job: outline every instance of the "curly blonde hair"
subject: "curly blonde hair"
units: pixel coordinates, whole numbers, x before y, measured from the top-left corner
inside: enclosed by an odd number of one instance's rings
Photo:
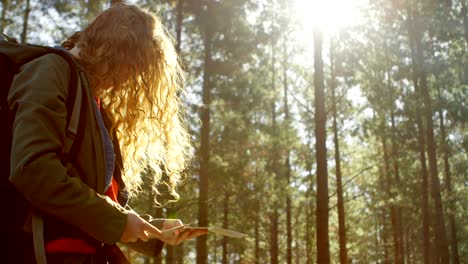
[[[124,163],[123,178],[131,195],[136,195],[141,184],[141,171],[149,166],[154,173],[153,190],[157,192],[156,185],[163,183],[167,185],[173,197],[178,198],[176,187],[190,155],[190,140],[187,130],[184,126],[179,95],[184,82],[184,78],[172,40],[156,15],[132,5],[117,4],[102,13],[88,26],[81,32],[76,33],[62,45],[69,50],[77,45],[79,49],[79,60],[86,70],[95,95],[101,98],[102,106],[111,114],[114,124],[112,130],[117,132],[117,136],[121,146]],[[167,175],[166,180],[162,180],[162,173]]]

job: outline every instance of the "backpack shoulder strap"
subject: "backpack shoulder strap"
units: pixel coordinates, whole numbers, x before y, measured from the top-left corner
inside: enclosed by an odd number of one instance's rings
[[[82,78],[86,78],[81,69],[74,61],[67,52],[59,49],[51,49],[51,52],[62,56],[69,63],[71,75],[70,77],[69,92],[67,103],[67,128],[66,133],[67,137],[65,139],[63,151],[61,159],[65,165],[68,161],[73,144],[77,136],[81,110],[83,94],[82,85]],[[32,217],[32,224],[33,242],[36,261],[39,264],[47,264],[44,241],[43,221],[43,217],[40,211],[34,208],[31,209]],[[74,101],[69,99],[74,98]]]
[[[60,56],[67,61],[70,68],[69,90],[68,94],[67,105],[67,121],[66,134],[67,136],[64,143],[63,151],[61,159],[65,165],[68,160],[69,156],[73,143],[77,136],[80,117],[81,109],[83,98],[83,79],[81,78],[86,78],[84,74],[82,74],[84,71],[82,67],[78,64],[69,52],[63,49],[59,48],[51,48],[47,47],[47,53],[52,53],[56,54]]]
[[[37,209],[32,207],[30,212],[32,215],[32,225],[33,243],[35,256],[37,264],[47,264],[47,260],[46,255],[44,242],[43,219],[41,212]]]

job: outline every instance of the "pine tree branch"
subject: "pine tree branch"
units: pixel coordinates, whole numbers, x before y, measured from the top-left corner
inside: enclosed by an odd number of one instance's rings
[[[377,165],[377,163],[363,169],[354,175],[345,182],[343,183],[342,187],[344,187],[356,178],[366,171],[369,170]],[[330,198],[336,195],[336,191],[329,195],[329,199]]]

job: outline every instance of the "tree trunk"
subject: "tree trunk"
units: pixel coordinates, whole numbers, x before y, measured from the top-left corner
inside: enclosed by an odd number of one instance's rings
[[[411,253],[411,249],[410,236],[409,229],[404,232],[405,242],[405,248],[406,248],[404,252],[405,252],[406,260],[406,264],[412,264]]]
[[[380,219],[382,226],[381,235],[380,233],[382,243],[384,258],[384,264],[390,264],[390,257],[388,251],[388,244],[389,238],[388,240],[387,220],[386,222],[387,216],[387,209],[384,205],[380,211]],[[386,181],[385,172],[383,172],[384,168],[383,170],[379,165],[379,186],[381,190],[387,193]]]
[[[211,75],[211,58],[212,32],[209,24],[206,24],[204,28],[204,71],[203,80],[202,101],[204,106],[201,110],[201,118],[202,123],[201,130],[200,157],[200,168],[199,191],[198,226],[208,226],[209,223],[208,218],[208,213],[209,169],[210,149],[209,145],[210,133],[210,115],[211,93],[212,88],[210,79]],[[197,251],[197,264],[207,264],[208,260],[207,247],[207,236],[199,236],[197,239],[197,243],[196,247]]]
[[[165,264],[174,264],[175,262],[175,247],[170,245],[166,245],[165,247],[166,249],[166,253],[165,260],[166,260]]]
[[[435,244],[436,242],[438,256],[436,261],[443,263],[449,263],[449,253],[445,227],[445,222],[443,214],[443,208],[440,187],[440,182],[438,176],[437,154],[435,149],[437,149],[434,134],[434,125],[433,125],[431,100],[427,83],[426,70],[424,66],[424,59],[422,41],[421,29],[417,10],[413,10],[414,13],[413,20],[416,26],[414,28],[415,38],[416,56],[420,81],[421,102],[424,106],[424,112],[426,124],[427,151],[431,178],[431,194],[434,201],[435,209]]]
[[[161,208],[159,208],[152,206],[150,210],[151,211],[148,211],[150,215],[151,215],[155,218],[163,218],[163,212]],[[155,261],[152,263],[157,264],[162,264],[162,258],[161,253],[160,255],[152,259]],[[149,258],[147,258],[147,262],[145,260],[145,264],[146,263],[151,263]],[[154,198],[151,198],[151,200],[154,200]],[[154,195],[154,194],[155,193],[151,194]]]
[[[149,194],[148,196],[146,213],[150,215],[154,218],[163,218],[163,213],[162,209],[155,206],[155,204],[156,192],[151,188],[149,188]],[[154,171],[148,167],[145,171],[147,178],[146,178],[149,182],[148,186],[154,186],[155,184]],[[161,256],[154,258],[154,264],[161,264],[162,260]],[[145,256],[144,261],[145,264],[149,264],[150,262],[150,257],[146,257]]]
[[[330,65],[331,77],[330,86],[332,93],[332,103],[333,125],[333,136],[335,151],[334,155],[335,157],[335,161],[337,197],[338,218],[339,240],[339,246],[340,264],[348,264],[347,249],[347,243],[345,219],[345,213],[343,197],[342,180],[340,158],[340,154],[338,132],[337,124],[336,93],[335,72],[333,39],[330,42]]]
[[[261,215],[260,210],[261,206],[260,201],[260,190],[259,185],[257,181],[254,182],[255,203],[255,217],[254,221],[255,221],[254,225],[255,241],[255,258],[254,263],[256,264],[260,264],[261,253],[260,242],[260,233]],[[254,173],[255,178],[253,179],[258,179],[258,169],[259,168],[255,167],[255,175]]]
[[[277,198],[272,201],[272,210],[269,214],[270,226],[270,264],[278,264],[278,257],[279,253],[278,244],[278,217],[279,199]],[[272,81],[272,87],[274,95],[272,106],[272,125],[273,137],[277,137],[276,130],[277,132],[276,115],[276,72],[275,65],[276,61],[275,50],[275,44],[273,38],[272,41]],[[278,153],[277,146],[273,146],[272,152],[272,171],[274,175],[274,186],[273,190],[276,192],[280,191],[276,187],[279,180],[279,176]]]
[[[399,157],[397,142],[396,128],[395,119],[395,97],[391,83],[389,70],[386,71],[387,77],[386,90],[390,93],[388,97],[389,101],[388,102],[390,115],[391,127],[390,133],[391,147],[390,156],[393,168],[393,183],[391,188],[394,187],[397,193],[392,193],[392,198],[399,196],[401,183],[400,178],[398,157]],[[396,237],[395,246],[398,251],[396,255],[395,263],[404,263],[404,232],[402,220],[402,209],[398,200],[396,205],[394,205],[395,214],[394,216]],[[385,63],[388,70],[391,66],[389,62],[388,55],[388,48],[385,40],[384,43]]]
[[[418,137],[419,157],[421,168],[421,196],[422,218],[422,238],[423,256],[424,264],[431,264],[430,257],[430,218],[429,195],[428,174],[426,165],[425,146],[425,140],[422,121],[421,114],[421,110],[419,104],[417,104],[416,108],[416,120],[418,133]]]
[[[391,118],[391,144],[392,148],[391,154],[393,166],[394,178],[394,185],[396,188],[398,193],[395,195],[399,196],[399,188],[401,185],[399,174],[399,170],[398,157],[396,142],[396,129],[394,113],[393,104],[395,102],[391,102],[392,104],[390,116]],[[395,206],[396,214],[395,218],[396,222],[397,238],[397,248],[398,252],[397,256],[399,256],[398,263],[405,263],[404,260],[405,253],[404,252],[404,232],[402,220],[402,209],[399,204]]]
[[[468,46],[468,21],[467,10],[465,1],[460,1],[460,2],[462,6],[461,11],[461,15],[463,20],[464,34],[464,35],[466,46]]]
[[[309,185],[305,195],[306,195],[305,209],[306,225],[305,239],[306,243],[306,264],[312,264],[313,260],[312,259],[312,240],[313,242],[312,231],[313,221],[312,212],[312,207],[313,201],[312,203],[314,181],[312,180],[314,179],[312,171],[312,150],[313,152],[312,145],[312,132],[308,130],[307,150],[311,153],[310,157],[306,158],[306,169],[308,173]]]
[[[260,221],[260,217],[259,213],[260,205],[259,199],[257,199],[256,203],[256,207],[257,211],[256,212],[256,216],[254,220],[255,222],[255,232],[254,230],[255,236],[255,264],[260,264]]]
[[[23,21],[23,26],[21,36],[21,43],[25,44],[27,41],[27,35],[29,18],[30,10],[31,12],[30,5],[30,0],[26,0],[26,5],[24,10]]]
[[[421,169],[421,192],[422,224],[422,251],[424,264],[430,264],[431,260],[430,255],[430,231],[429,214],[428,176],[426,164],[424,127],[423,126],[421,105],[416,101],[420,92],[418,77],[419,70],[416,61],[416,47],[414,41],[414,33],[411,10],[411,5],[408,3],[407,10],[407,25],[409,40],[412,62],[412,79],[415,90],[415,94],[414,98],[416,109],[415,115],[416,121],[418,138],[419,158]]]
[[[285,176],[287,185],[286,188],[286,223],[287,229],[287,263],[292,264],[292,229],[291,204],[291,200],[289,188],[291,179],[290,151],[288,148],[286,151],[286,157],[285,164],[286,174]],[[286,35],[283,35],[283,71],[284,105],[284,109],[286,128],[289,129],[290,125],[289,109],[288,100],[288,92],[287,59],[287,47],[286,43],[287,39]]]
[[[274,211],[269,214],[270,226],[270,263],[273,264],[278,264],[278,214],[277,209],[274,210]]]
[[[229,227],[229,222],[228,218],[229,214],[229,200],[230,196],[228,192],[226,191],[225,191],[224,195],[224,199],[223,208],[224,206],[223,215],[223,228],[228,229]],[[222,238],[222,264],[227,264],[228,262],[228,251],[227,247],[228,243],[228,237],[224,236]]]
[[[454,264],[460,264],[458,248],[457,232],[454,215],[455,209],[453,198],[453,194],[451,178],[451,174],[449,160],[449,147],[447,143],[443,112],[441,106],[439,109],[439,116],[440,134],[442,145],[441,143],[442,154],[443,152],[444,167],[445,185],[447,193],[449,197],[449,211],[448,215],[449,221],[449,226],[450,242],[452,262]],[[438,97],[440,104],[442,101],[440,91],[440,87],[438,87]]]
[[[322,34],[318,29],[314,29],[314,72],[315,102],[315,122],[317,177],[317,190],[316,213],[317,247],[317,263],[326,264],[330,263],[329,243],[328,224],[329,226],[328,203],[328,184],[327,161],[326,138],[326,117],[324,89],[324,79],[322,53]]]
[[[391,175],[390,163],[386,138],[385,125],[383,127],[382,145],[384,160],[384,171],[386,183],[385,190],[387,195],[387,199],[393,200],[394,196],[393,192],[391,190],[393,185],[393,181]],[[394,256],[394,264],[398,264],[402,263],[402,257],[400,254],[399,236],[398,232],[397,215],[397,211],[396,207],[392,202],[390,205],[390,217],[392,229],[393,246]],[[383,122],[385,124],[385,116]]]
[[[184,0],[177,0],[176,12],[177,12],[176,30],[177,34],[176,43],[176,51],[179,57],[181,55],[181,34],[182,28],[183,10],[183,6]],[[183,244],[177,246],[173,246],[167,245],[166,248],[167,252],[166,253],[166,264],[183,263]],[[173,211],[172,208],[167,208],[167,215],[172,215]]]
[[[184,0],[177,0],[176,13],[177,11],[176,26],[176,50],[179,55],[180,55],[181,49],[181,37],[182,33],[183,13],[183,8]]]
[[[184,244],[181,244],[176,247],[176,264],[184,264]]]
[[[175,246],[167,245],[165,246],[166,250],[166,254],[165,257],[166,263],[164,264],[174,264],[175,262]],[[171,208],[170,207],[166,209],[166,218],[173,218],[175,215],[175,211]]]
[[[300,241],[300,237],[304,232],[303,222],[300,221],[300,212],[302,209],[297,208],[297,211],[295,208],[295,218],[294,231],[296,239],[296,241]],[[304,257],[303,253],[302,255],[301,253],[302,248],[303,250],[303,244],[297,243],[296,242],[294,248],[295,260],[295,264],[299,264],[303,263]]]

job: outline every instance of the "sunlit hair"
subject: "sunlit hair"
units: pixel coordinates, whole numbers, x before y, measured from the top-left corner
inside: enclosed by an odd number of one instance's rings
[[[87,71],[95,95],[101,98],[103,107],[109,111],[114,122],[114,126],[122,151],[124,162],[124,180],[131,196],[137,193],[142,182],[140,172],[148,165],[155,171],[153,188],[156,192],[156,184],[165,183],[174,197],[178,197],[176,188],[190,152],[190,142],[187,130],[182,123],[181,105],[178,96],[183,84],[183,76],[172,40],[168,35],[166,29],[155,15],[131,5],[117,4],[102,13],[88,26],[82,32],[76,33],[62,45],[69,50],[78,44],[80,61]],[[164,172],[169,177],[161,177]]]

